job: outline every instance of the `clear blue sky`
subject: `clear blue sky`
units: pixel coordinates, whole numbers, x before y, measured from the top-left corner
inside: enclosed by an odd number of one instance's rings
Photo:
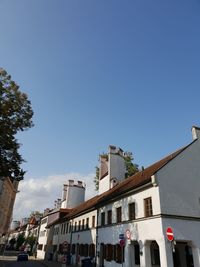
[[[196,0],[150,0],[103,0],[99,1],[91,0],[21,0],[17,1],[0,0],[0,23],[1,27],[0,40],[0,65],[8,71],[20,86],[21,90],[27,93],[32,103],[35,127],[19,135],[20,141],[23,145],[21,151],[27,162],[24,167],[27,172],[25,179],[32,177],[39,179],[51,175],[61,175],[65,173],[75,172],[86,175],[95,171],[94,167],[98,164],[98,154],[107,151],[108,144],[119,145],[122,149],[134,152],[135,162],[146,167],[155,161],[191,141],[191,126],[200,124],[200,2]]]

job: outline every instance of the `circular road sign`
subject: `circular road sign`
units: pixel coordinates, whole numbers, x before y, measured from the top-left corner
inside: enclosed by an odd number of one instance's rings
[[[68,242],[66,241],[64,241],[62,245],[64,246],[62,247],[67,247],[68,246]]]
[[[66,264],[67,260],[66,261],[66,256],[62,256],[62,259],[61,260],[63,264]]]
[[[166,231],[166,235],[168,240],[171,241],[175,240],[174,239],[174,236],[173,231],[171,227],[168,227]]]
[[[126,236],[128,240],[131,238],[131,233],[129,229],[127,229],[126,232]]]

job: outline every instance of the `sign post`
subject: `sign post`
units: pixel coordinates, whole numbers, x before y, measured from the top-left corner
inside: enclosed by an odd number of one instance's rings
[[[125,240],[124,234],[119,234],[119,243],[121,247],[121,255],[122,259],[121,257],[122,263],[122,267],[123,267],[123,262],[124,254],[123,256],[124,252]]]
[[[167,238],[171,243],[173,253],[174,251],[175,253],[175,243],[176,243],[174,239],[174,235],[173,231],[171,227],[168,227],[166,230],[166,234]]]

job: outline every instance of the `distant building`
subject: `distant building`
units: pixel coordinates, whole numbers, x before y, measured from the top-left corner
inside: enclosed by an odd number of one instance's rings
[[[52,210],[48,209],[45,209],[43,217],[41,220],[39,233],[38,240],[38,247],[37,254],[38,258],[44,258],[48,259],[51,253],[57,252],[57,243],[61,243],[58,239],[55,247],[53,243],[55,232],[54,228],[50,227],[52,225],[56,222],[59,221],[71,211],[71,209],[82,203],[84,203],[85,199],[85,186],[82,181],[68,180],[63,186],[62,199],[57,199],[54,203],[54,207]]]

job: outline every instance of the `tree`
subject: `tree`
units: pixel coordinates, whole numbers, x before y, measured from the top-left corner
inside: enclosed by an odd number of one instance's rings
[[[23,234],[19,234],[16,241],[16,250],[20,250],[19,249],[23,244],[25,241],[24,232]]]
[[[127,178],[133,175],[139,171],[139,165],[134,163],[133,164],[134,159],[133,154],[130,152],[125,152],[125,157],[124,155],[126,170],[125,178]]]
[[[30,245],[31,249],[31,252],[34,245],[36,242],[37,238],[35,236],[31,235],[27,237],[25,241],[25,243]]]
[[[96,171],[95,174],[96,174],[93,181],[94,181],[95,186],[95,190],[98,191],[99,187],[99,167],[97,166],[95,167]]]
[[[4,69],[0,68],[0,177],[9,177],[13,180],[22,180],[25,173],[20,166],[24,161],[22,157],[19,152],[20,145],[16,138],[16,134],[29,128],[33,126],[32,118],[33,114],[33,111],[31,107],[31,103],[28,98],[26,94],[21,92],[18,85],[14,82]]]
[[[125,167],[126,169],[125,178],[127,178],[131,176],[140,171],[139,169],[139,165],[134,163],[133,164],[134,159],[133,154],[130,152],[126,152],[124,153]],[[99,168],[100,167],[96,166],[96,170],[94,180],[93,179],[95,186],[95,190],[98,191],[99,187]],[[103,156],[108,158],[108,154],[103,153]]]

